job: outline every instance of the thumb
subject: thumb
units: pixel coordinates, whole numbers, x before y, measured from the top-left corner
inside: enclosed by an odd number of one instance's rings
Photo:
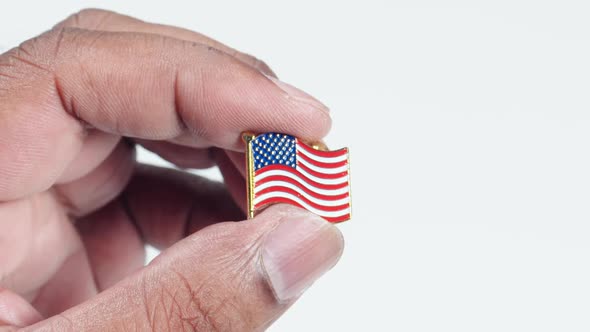
[[[343,249],[343,239],[337,228],[319,217],[299,209],[284,205],[270,208],[255,219],[238,223],[224,223],[211,226],[183,240],[164,252],[145,268],[89,301],[31,327],[43,331],[89,331],[132,330],[176,331],[180,330],[219,331],[247,331],[264,329],[286,310],[306,288],[338,261]]]

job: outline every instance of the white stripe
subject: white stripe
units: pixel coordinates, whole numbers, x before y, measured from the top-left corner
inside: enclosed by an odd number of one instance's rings
[[[348,170],[348,165],[344,165],[339,167],[333,168],[322,167],[316,166],[310,163],[302,158],[298,158],[297,161],[314,171],[326,174],[334,174],[344,172]]]
[[[324,189],[318,188],[309,184],[302,180],[294,174],[282,171],[285,173],[281,174],[288,177],[296,181],[303,186],[313,192],[317,193],[317,194],[333,196],[343,194],[349,192],[349,187],[347,186],[337,189]],[[270,181],[256,186],[255,193],[259,191],[267,188],[273,186],[285,186],[289,184],[284,181],[280,181]],[[255,177],[255,182],[262,178]]]
[[[309,178],[309,179],[322,184],[332,185],[333,184],[339,184],[344,183],[348,181],[348,173],[339,178],[335,179],[321,179],[310,174],[299,168],[297,170]],[[297,176],[294,176],[294,174],[283,170],[270,170],[261,173],[255,176],[255,181],[264,179],[269,176],[276,175],[284,175],[296,180],[303,184],[307,184]],[[306,186],[308,187],[315,188],[311,184]]]
[[[326,200],[315,197],[303,191],[299,188],[293,184],[281,181],[271,181],[256,187],[255,194],[267,188],[272,186],[276,186],[288,188],[294,190],[307,199],[314,203],[326,206],[337,206],[351,202],[349,196],[336,200]]]
[[[254,202],[255,205],[264,200],[271,198],[280,197],[290,199],[298,203],[305,208],[311,212],[324,217],[339,217],[348,214],[350,211],[350,206],[341,210],[335,211],[325,211],[317,209],[309,205],[297,197],[288,193],[280,192],[272,192],[260,196],[255,199]]]
[[[310,174],[306,171],[303,169],[299,167],[297,167],[297,171],[298,171],[308,178],[316,182],[323,184],[331,185],[334,184],[339,184],[348,181],[348,173],[338,178],[332,179],[330,179],[320,178]]]
[[[348,153],[345,153],[342,155],[334,157],[325,157],[319,156],[309,152],[302,147],[299,147],[299,144],[304,144],[302,143],[298,143],[297,146],[297,151],[303,154],[311,159],[319,162],[330,163],[334,163],[343,161],[348,159]]]

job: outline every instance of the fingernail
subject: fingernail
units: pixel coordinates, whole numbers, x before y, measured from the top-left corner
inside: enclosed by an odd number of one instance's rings
[[[342,253],[344,244],[342,236],[337,228],[323,219],[312,214],[302,214],[298,216],[290,216],[284,219],[266,238],[261,253],[263,266],[275,296],[279,302],[286,302],[299,296],[316,280],[335,265]]]
[[[289,84],[283,82],[276,78],[265,74],[266,77],[271,81],[278,87],[287,94],[288,97],[296,101],[301,102],[320,110],[327,112],[329,112],[329,108],[318,100],[313,97],[307,93]]]

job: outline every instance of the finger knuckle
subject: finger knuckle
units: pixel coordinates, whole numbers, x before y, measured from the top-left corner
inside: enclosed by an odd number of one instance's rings
[[[99,17],[101,16],[113,14],[113,12],[112,11],[96,8],[84,8],[77,12],[75,15],[79,15],[80,17],[85,18]]]
[[[105,22],[112,16],[117,14],[113,12],[106,10],[94,8],[85,8],[73,14],[68,17],[57,26],[60,27],[75,27],[89,29],[98,29],[105,24]]]
[[[5,53],[0,56],[0,97],[4,96],[7,91],[9,96],[18,91],[22,91],[23,88],[30,88],[35,82],[39,82],[49,77],[53,67],[53,57],[47,55],[46,51],[50,44],[50,34],[46,33],[26,41]]]
[[[1,61],[5,70],[14,69],[29,76],[37,74],[43,74],[52,73],[63,54],[63,50],[69,49],[69,46],[74,44],[70,42],[83,32],[83,30],[63,27],[59,27],[46,32],[38,36],[21,43],[18,47],[14,48],[2,56]]]
[[[46,56],[46,51],[49,41],[50,34],[46,33],[21,43],[18,47],[12,49],[3,55],[2,60],[3,70],[8,70],[15,69],[16,72],[26,73],[27,76],[33,74],[41,72],[46,72],[50,70],[52,62],[50,58]]]

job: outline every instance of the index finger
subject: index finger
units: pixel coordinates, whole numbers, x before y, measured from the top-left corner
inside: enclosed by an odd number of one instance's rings
[[[209,46],[151,34],[109,32],[64,28],[49,32],[0,57],[0,200],[15,198],[48,188],[80,150],[85,129],[90,127],[114,134],[153,140],[190,141],[193,146],[209,147],[214,146],[232,150],[241,150],[240,133],[244,131],[262,132],[277,131],[312,140],[321,139],[330,128],[330,117],[326,107],[305,93],[264,74],[236,59]]]
[[[239,51],[200,33],[178,27],[160,24],[146,22],[133,17],[106,10],[90,8],[82,10],[70,16],[56,26],[57,28],[68,27],[79,28],[91,30],[128,32],[141,32],[161,35],[183,40],[196,42],[211,46],[271,76],[277,76],[267,64],[253,56]]]

